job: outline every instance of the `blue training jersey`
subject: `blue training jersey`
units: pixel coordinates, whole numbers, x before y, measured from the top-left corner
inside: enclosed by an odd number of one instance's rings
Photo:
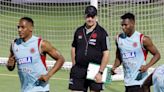
[[[118,35],[117,40],[117,45],[120,52],[122,64],[123,64],[124,74],[124,78],[125,86],[142,85],[143,82],[147,75],[147,72],[143,73],[140,73],[139,68],[140,70],[141,65],[145,65],[146,64],[145,59],[146,61],[147,52],[144,48],[143,45],[142,40],[144,36],[144,35],[136,31],[129,37],[125,35],[123,37],[123,33]]]
[[[164,65],[160,65],[162,66],[157,67],[154,72],[153,75],[152,79],[153,79],[154,92],[164,92]]]
[[[41,39],[35,36],[32,36],[28,41],[24,42],[23,41],[23,40],[19,38],[15,40],[13,44],[12,43],[12,48],[14,55],[15,56],[18,70],[18,72],[21,84],[21,92],[28,92],[49,91],[49,84],[47,82],[39,81],[38,78],[42,75],[43,75],[47,74],[47,70],[45,62],[45,58],[43,56],[45,55],[41,55],[39,50]]]

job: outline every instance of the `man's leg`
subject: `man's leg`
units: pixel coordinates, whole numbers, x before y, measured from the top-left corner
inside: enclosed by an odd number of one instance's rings
[[[101,92],[102,89],[103,91],[103,83],[96,83],[95,81],[89,80],[87,80],[91,83],[89,83],[90,85],[89,84],[90,90],[90,92]]]
[[[85,79],[75,79],[71,78],[69,84],[69,89],[73,92],[84,92],[86,89],[84,85],[85,81]]]
[[[135,85],[133,86],[126,86],[125,88],[125,92],[144,92],[143,88],[141,87],[139,86],[141,85]]]
[[[145,92],[150,92],[150,88],[152,85],[152,77],[153,73],[151,74],[150,74],[146,80],[144,82],[142,86],[142,87],[144,91]]]
[[[85,89],[88,87],[85,86],[86,78],[85,79],[87,69],[76,67],[78,66],[73,66],[71,69],[70,73],[69,88],[72,92],[84,92],[88,89]]]
[[[164,92],[164,65],[161,66],[158,67],[158,69],[157,67],[153,74],[152,79],[153,80],[154,92]]]
[[[92,91],[92,90],[89,92],[102,92],[100,91]]]

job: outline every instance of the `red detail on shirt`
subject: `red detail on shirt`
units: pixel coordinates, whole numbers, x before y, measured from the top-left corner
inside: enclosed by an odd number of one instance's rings
[[[46,63],[46,55],[42,54],[40,54],[41,59],[44,66],[45,66],[46,70],[48,70]],[[42,39],[40,37],[38,40],[38,48],[40,48],[40,43]]]
[[[33,53],[35,53],[35,49],[33,48],[31,48],[30,52]]]
[[[91,38],[95,38],[93,39],[97,38],[97,33],[93,33],[91,36]]]
[[[144,50],[143,43],[143,39],[142,39],[144,35],[142,33],[140,36],[140,41],[142,48],[142,50],[144,55],[144,59],[146,62],[148,52],[145,48]]]

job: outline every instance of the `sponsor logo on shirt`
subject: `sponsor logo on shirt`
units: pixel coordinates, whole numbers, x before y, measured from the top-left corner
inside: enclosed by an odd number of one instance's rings
[[[73,80],[72,77],[69,81],[69,84],[73,85],[74,83],[73,84]]]
[[[18,71],[28,73],[32,73],[32,69],[30,68],[24,67],[22,68],[18,68]]]
[[[78,39],[82,39],[83,35],[82,31],[80,34],[79,32]]]
[[[80,35],[79,34],[78,39],[82,39],[82,35]]]
[[[96,39],[90,39],[91,42],[96,42]]]
[[[32,57],[26,57],[18,59],[17,58],[17,62],[20,66],[20,64],[25,64],[32,63]]]
[[[93,42],[89,42],[90,45],[95,45],[97,44]]]
[[[126,53],[122,53],[122,58],[125,59],[132,58],[136,57],[136,52],[128,52]]]
[[[90,45],[96,45],[96,39],[90,39],[89,42]]]

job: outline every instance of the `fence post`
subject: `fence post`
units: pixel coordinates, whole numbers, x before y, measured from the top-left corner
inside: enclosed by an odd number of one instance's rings
[[[92,5],[96,7],[98,10],[98,0],[90,0],[90,5]]]

